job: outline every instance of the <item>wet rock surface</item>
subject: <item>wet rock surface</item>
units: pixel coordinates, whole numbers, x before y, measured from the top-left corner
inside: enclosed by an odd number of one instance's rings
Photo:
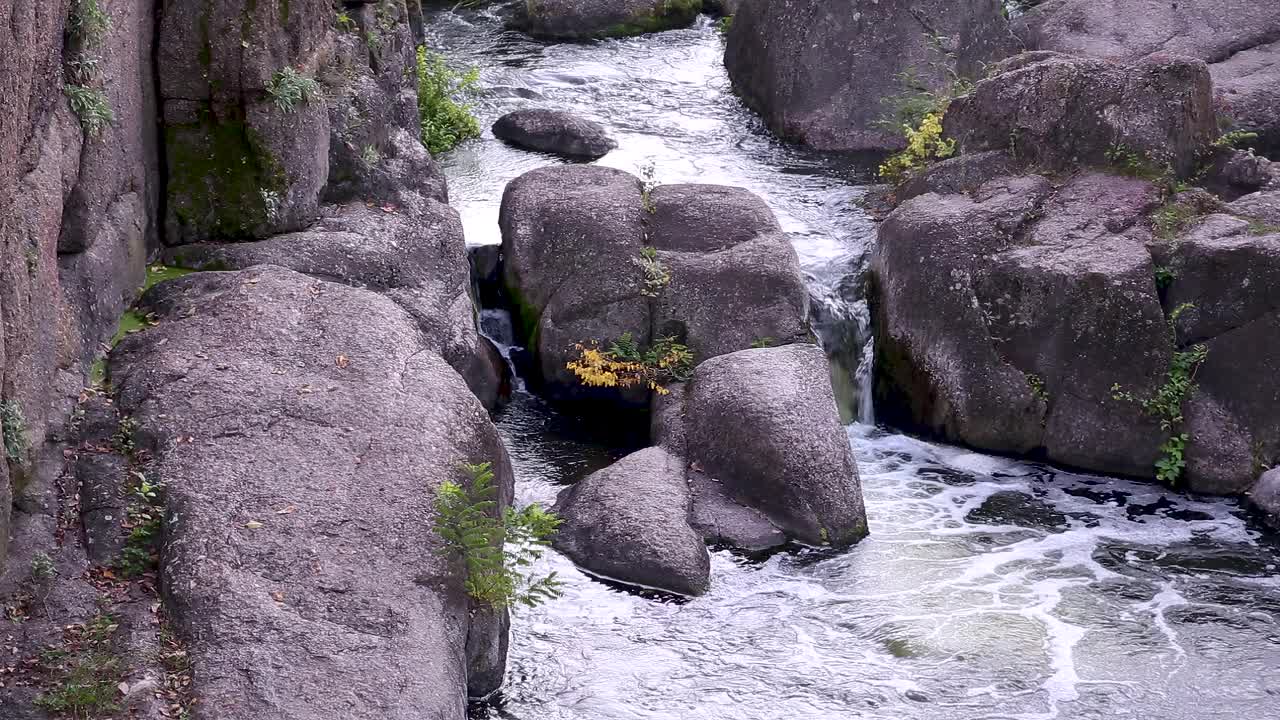
[[[492,130],[495,136],[515,146],[537,151],[552,153],[578,159],[599,159],[617,146],[616,142],[609,138],[604,127],[597,123],[567,112],[541,109],[526,109],[502,115],[494,124]]]
[[[514,25],[535,37],[553,39],[578,40],[635,35],[687,26],[692,23],[700,11],[702,4],[701,0],[540,0],[527,3],[516,16]]]
[[[691,499],[683,459],[660,448],[648,448],[632,454],[578,482],[560,494],[555,509],[564,520],[553,545],[581,567],[607,578],[684,595],[702,595],[709,587],[710,560],[702,537],[690,527],[686,517]]]

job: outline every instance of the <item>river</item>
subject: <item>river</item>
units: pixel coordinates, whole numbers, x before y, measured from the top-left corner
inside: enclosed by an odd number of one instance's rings
[[[620,146],[599,163],[636,172],[650,166],[658,182],[705,182],[744,186],[766,199],[795,244],[810,287],[823,344],[849,361],[835,378],[849,409],[848,435],[859,463],[872,535],[847,552],[790,551],[759,559],[713,550],[711,593],[683,603],[593,581],[553,552],[543,562],[567,581],[563,598],[515,615],[508,681],[502,693],[474,709],[474,717],[528,720],[962,720],[1131,718],[1185,720],[1280,718],[1280,546],[1263,536],[1236,501],[1174,494],[1154,485],[1081,474],[921,441],[873,424],[867,391],[866,314],[860,283],[875,225],[855,204],[873,178],[870,164],[853,159],[832,159],[781,144],[735,98],[721,63],[723,40],[707,17],[690,29],[589,44],[541,44],[507,31],[489,11],[434,13],[427,27],[430,45],[457,64],[480,68],[482,95],[475,105],[486,134],[439,158],[471,244],[499,243],[498,208],[507,181],[556,159],[508,148],[486,130],[501,113],[527,106],[567,108],[605,124]],[[625,442],[562,415],[519,392],[497,419],[516,468],[518,501],[550,503],[561,488],[625,453]]]

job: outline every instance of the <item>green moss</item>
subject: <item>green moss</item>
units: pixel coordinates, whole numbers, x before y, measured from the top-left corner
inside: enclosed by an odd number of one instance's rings
[[[145,291],[162,282],[191,274],[194,270],[183,267],[156,264],[147,267],[144,283],[142,290]]]
[[[166,144],[169,174],[168,196],[172,215],[179,225],[179,235],[216,236],[222,239],[252,238],[264,224],[270,222],[286,184],[283,170],[244,121],[232,120],[217,122],[207,110],[199,123],[166,127]]]
[[[702,0],[662,0],[661,6],[652,13],[639,14],[622,23],[609,27],[593,36],[598,38],[615,37],[624,37],[662,31],[686,25],[692,22],[702,8]]]
[[[145,315],[135,310],[129,310],[122,315],[118,324],[117,329],[110,341],[110,346],[114,349],[127,335],[139,332],[151,326],[152,324]]]

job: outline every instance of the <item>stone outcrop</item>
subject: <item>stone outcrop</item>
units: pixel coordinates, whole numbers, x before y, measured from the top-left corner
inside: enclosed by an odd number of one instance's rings
[[[492,125],[492,131],[496,137],[512,145],[526,149],[556,154],[576,159],[598,159],[617,147],[617,143],[610,138],[602,125],[569,112],[535,108],[515,111],[503,115]]]
[[[1020,55],[993,66],[990,77],[977,83],[971,92],[953,101],[945,115],[944,131],[957,140],[960,153],[1003,150],[1026,163],[1053,169],[1068,169],[1082,165],[1114,165],[1157,174],[1167,168],[1184,177],[1192,173],[1218,132],[1213,107],[1210,77],[1204,63],[1186,58],[1155,57],[1129,65],[1041,52]]]
[[[1280,530],[1280,466],[1263,473],[1250,491],[1249,496],[1250,503],[1263,514],[1264,520],[1272,529]]]
[[[553,545],[581,567],[603,577],[683,595],[701,595],[709,588],[710,559],[702,537],[685,521],[691,495],[685,477],[684,460],[656,447],[638,451],[583,479],[561,493],[555,508],[564,521]]]
[[[978,77],[982,64],[1006,56],[1011,45],[999,0],[932,0],[908,3],[902,0],[790,0],[783,2],[745,2],[734,16],[727,40],[725,63],[737,94],[780,136],[818,149],[843,151],[896,149],[904,143],[893,117],[891,98],[921,92],[915,84],[937,93],[947,88],[952,71],[966,77]]]
[[[641,348],[658,338],[672,336],[690,347],[698,361],[763,342],[784,343],[806,339],[807,295],[793,248],[762,201],[745,190],[707,185],[662,186],[646,192],[637,178],[619,170],[589,166],[562,166],[533,170],[508,184],[499,216],[503,234],[504,282],[527,346],[535,351],[546,392],[556,399],[618,399],[619,392],[583,388],[564,365],[576,355],[575,345],[594,341],[606,346],[628,332]],[[642,250],[653,247],[655,270],[646,270]],[[647,405],[647,392],[627,394],[632,404]]]
[[[1137,2],[1114,2],[1110,0],[1049,0],[1017,20],[1012,26],[1028,49],[1041,49],[1109,60],[1133,61],[1159,54],[1186,56],[1206,61],[1214,81],[1217,108],[1238,129],[1260,133],[1262,146],[1268,152],[1280,152],[1280,47],[1280,4],[1243,0],[1181,0],[1175,3]]]
[[[154,457],[152,472],[166,483],[167,521],[162,567],[169,602],[199,681],[196,691],[204,711],[220,718],[293,716],[345,718],[381,714],[463,717],[470,676],[493,678],[494,667],[468,667],[469,646],[491,646],[506,629],[483,612],[472,619],[460,575],[441,554],[431,523],[434,495],[444,481],[461,481],[460,463],[494,462],[502,504],[510,503],[512,477],[504,448],[485,411],[453,369],[423,345],[417,321],[389,298],[270,266],[238,272],[198,273],[157,286],[143,298],[157,325],[127,338],[111,356],[111,372],[121,411],[135,418]],[[494,689],[470,686],[474,695]]]
[[[702,8],[702,0],[528,0],[514,23],[521,29],[535,37],[553,39],[578,40],[635,35],[688,26],[692,23]]]

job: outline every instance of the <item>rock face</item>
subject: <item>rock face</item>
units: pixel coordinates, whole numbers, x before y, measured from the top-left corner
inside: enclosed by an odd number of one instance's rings
[[[1280,50],[1280,5],[1246,0],[1181,0],[1175,3],[1143,2],[1114,2],[1110,0],[1049,0],[1017,20],[1013,27],[1027,47],[1111,60],[1133,61],[1157,54],[1190,56],[1207,62],[1214,81],[1218,109],[1240,129],[1260,132],[1268,152],[1280,150],[1280,65],[1275,60]]]
[[[0,34],[0,318],[0,400],[9,411],[8,431],[23,438],[26,449],[0,463],[0,570],[4,566],[13,486],[29,480],[33,452],[68,413],[84,384],[88,363],[141,282],[147,248],[157,241],[153,215],[158,195],[152,74],[145,61],[152,39],[152,3],[141,1],[108,8],[111,22],[94,47],[99,60],[92,77],[70,78],[63,69],[68,4],[4,0],[0,5],[6,31]],[[116,119],[87,138],[64,95],[64,85],[80,81],[101,92]],[[66,59],[80,58],[74,39],[65,49]]]
[[[686,519],[690,496],[682,459],[656,447],[638,451],[591,475],[562,492],[555,508],[564,521],[553,545],[584,569],[608,578],[685,595],[701,595],[708,589],[710,560],[701,536],[690,527]]]
[[[909,72],[932,91],[942,90],[948,79],[944,68],[953,62],[960,75],[977,77],[981,64],[1005,56],[1009,39],[998,0],[931,0],[909,3],[904,0],[784,0],[744,3],[735,15],[727,39],[725,63],[735,88],[746,104],[761,114],[770,128],[781,137],[824,150],[893,150],[903,145],[899,128],[882,123],[892,114],[885,100],[908,92],[902,73]]]
[[[595,159],[602,157],[617,146],[600,124],[567,112],[543,109],[527,109],[512,112],[502,116],[493,124],[492,131],[496,137],[518,147],[567,156],[572,158]]]
[[[496,466],[502,503],[509,502],[512,480],[504,448],[486,413],[454,370],[422,344],[418,322],[389,299],[372,292],[313,279],[282,268],[263,266],[240,272],[199,273],[158,286],[143,301],[159,324],[124,341],[110,359],[121,411],[137,419],[155,456],[154,472],[166,482],[167,517],[163,569],[168,598],[195,669],[201,706],[218,718],[284,717],[343,718],[373,716],[463,717],[470,678],[486,678],[486,687],[469,687],[476,694],[488,692],[501,667],[468,667],[468,657],[485,658],[477,649],[500,645],[501,623],[483,612],[472,619],[460,576],[437,551],[441,543],[431,528],[435,493],[445,480],[459,480],[459,463],[490,461]]]
[[[1024,161],[1056,169],[1068,169],[1082,164],[1105,165],[1130,165],[1157,173],[1167,167],[1184,177],[1192,172],[1217,134],[1209,74],[1203,62],[1177,57],[1156,57],[1129,66],[1050,53],[1027,53],[994,66],[991,77],[977,83],[972,92],[955,100],[946,113],[944,126],[946,134],[957,139],[962,153],[1005,150]]]
[[[455,210],[432,199],[421,199],[391,211],[355,203],[342,207],[307,230],[247,243],[192,245],[171,250],[168,255],[180,266],[216,269],[241,269],[257,265],[277,265],[322,278],[371,289],[389,296],[419,322],[427,346],[451,364],[489,408],[496,403],[504,365],[494,362],[488,343],[477,333],[462,226]]]
[[[771,348],[750,349],[716,357],[699,364],[688,386],[685,403],[687,457],[693,470],[721,483],[725,491],[739,504],[758,510],[783,532],[805,543],[848,546],[868,533],[858,474],[847,436],[839,420],[826,359],[817,346],[797,344]]]
[[[516,308],[522,339],[536,352],[546,393],[559,400],[619,399],[618,393],[583,388],[564,366],[575,355],[575,344],[595,341],[606,347],[627,332],[643,348],[659,337],[674,336],[693,350],[697,360],[750,347],[763,339],[782,343],[806,339],[807,295],[793,248],[762,201],[745,190],[705,185],[664,186],[653,189],[647,198],[638,179],[622,171],[594,166],[560,166],[531,171],[511,182],[505,191],[501,212],[505,287]],[[649,246],[665,278],[651,278],[641,254]],[[625,396],[632,404],[647,405],[647,390]]]
[[[633,35],[689,26],[702,8],[702,0],[527,0],[526,7],[517,22],[518,26],[532,36],[545,38],[575,40]]]

